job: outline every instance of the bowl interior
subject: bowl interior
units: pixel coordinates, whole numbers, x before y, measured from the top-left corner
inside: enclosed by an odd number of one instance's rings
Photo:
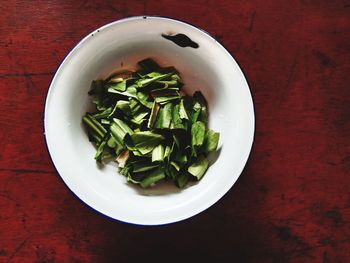
[[[155,17],[137,17],[119,21],[100,28],[89,35],[78,44],[64,60],[52,82],[47,99],[45,113],[45,128],[47,144],[53,161],[60,175],[71,190],[86,203],[100,212],[118,220],[139,224],[153,225],[173,222],[190,217],[210,206],[225,194],[237,179],[243,168],[248,157],[252,142],[254,127],[254,117],[252,101],[247,83],[238,65],[225,49],[206,33],[190,25],[170,19]],[[173,66],[180,72],[186,93],[190,94],[200,89],[209,102],[209,127],[220,132],[219,152],[211,156],[211,165],[206,174],[200,182],[180,190],[170,183],[162,184],[150,189],[143,189],[132,186],[126,182],[126,178],[117,173],[117,166],[112,163],[99,168],[94,159],[95,149],[88,140],[81,119],[91,104],[91,98],[87,94],[92,80],[105,78],[113,72],[125,69],[135,69],[137,61],[149,57],[154,59],[162,66]],[[174,35],[182,33],[198,44],[198,48],[180,46],[162,36],[162,34]]]

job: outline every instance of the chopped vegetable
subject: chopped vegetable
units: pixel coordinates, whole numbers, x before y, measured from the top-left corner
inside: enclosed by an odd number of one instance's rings
[[[207,103],[202,93],[198,90],[191,96],[182,96],[180,92],[184,84],[181,81],[180,75],[174,67],[161,68],[153,59],[145,59],[137,63],[140,67],[136,72],[126,71],[113,74],[104,80],[93,80],[89,93],[93,98],[96,110],[83,116],[82,120],[87,130],[89,139],[96,147],[95,159],[99,162],[105,162],[113,158],[118,164],[120,174],[124,175],[129,183],[138,184],[142,187],[150,187],[162,180],[171,181],[180,188],[184,188],[190,180],[201,180],[210,165],[207,159],[209,153],[216,150],[218,146],[220,134],[207,127],[209,112]]]
[[[167,103],[167,104],[160,108],[158,117],[155,123],[155,127],[161,129],[166,129],[170,127],[171,119],[172,121],[172,107],[173,107],[172,103]]]
[[[159,144],[164,140],[164,137],[160,134],[149,131],[139,131],[131,135],[131,139],[135,148],[143,155],[144,155],[150,152]]]
[[[163,161],[164,159],[164,146],[161,144],[158,145],[158,146],[153,149],[152,154],[152,162]]]
[[[159,168],[153,172],[148,176],[141,181],[141,186],[145,188],[150,186],[158,181],[159,181],[165,178],[166,176],[163,170],[164,169]]]
[[[201,156],[195,161],[195,162],[188,167],[188,172],[198,179],[199,180],[202,178],[208,168],[209,164],[208,160],[205,157]]]
[[[204,142],[204,151],[207,152],[215,151],[217,148],[220,134],[218,132],[214,132],[214,131],[210,129],[208,130],[207,130]]]
[[[202,145],[204,141],[205,131],[205,125],[203,122],[199,121],[198,121],[194,123],[191,128],[192,144],[192,146],[200,146]]]

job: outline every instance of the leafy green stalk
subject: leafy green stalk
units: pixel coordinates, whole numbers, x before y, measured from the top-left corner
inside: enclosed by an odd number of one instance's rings
[[[192,175],[198,180],[200,180],[208,169],[209,163],[207,159],[205,157],[201,156],[187,168],[188,172]]]
[[[124,139],[127,134],[131,135],[134,133],[133,131],[126,123],[119,119],[114,118],[113,121],[113,122],[110,126],[110,131],[113,138],[119,145],[124,146]]]
[[[95,159],[99,162],[101,161],[103,151],[104,151],[107,141],[106,139],[102,141],[98,147],[98,148],[95,155]]]
[[[104,138],[107,132],[105,128],[96,120],[91,116],[88,114],[86,114],[83,118],[83,122],[93,131],[101,138]]]
[[[154,148],[152,152],[152,162],[163,161],[164,159],[164,146],[161,144],[160,144]]]
[[[153,128],[155,122],[157,118],[159,110],[160,110],[160,104],[159,104],[155,102],[154,101],[151,112],[147,126],[149,128]]]
[[[141,132],[136,132],[131,135],[131,139],[136,150],[137,150],[142,154],[146,154],[150,152],[159,144],[165,139],[162,135],[149,131],[139,131]]]
[[[166,177],[163,169],[162,168],[158,168],[147,177],[141,181],[141,186],[144,188],[150,187],[150,186],[163,179]]]
[[[180,174],[177,178],[176,182],[178,187],[180,188],[184,188],[188,182],[189,180],[189,175],[188,177],[187,173],[184,173]]]
[[[191,135],[192,141],[191,139],[192,145],[193,146],[200,146],[203,144],[205,135],[205,125],[203,122],[199,121],[198,121],[194,123],[191,128]]]
[[[173,104],[169,103],[166,104],[160,108],[159,112],[158,117],[155,123],[155,127],[161,129],[165,129],[170,128],[170,124],[172,119],[172,110]]]
[[[220,133],[212,131],[214,130],[209,129],[206,133],[203,146],[205,151],[208,152],[215,151],[217,148],[219,140],[220,134]]]

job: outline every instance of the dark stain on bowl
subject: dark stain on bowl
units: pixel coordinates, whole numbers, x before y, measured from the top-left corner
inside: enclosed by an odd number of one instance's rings
[[[162,34],[162,37],[173,42],[179,46],[182,47],[187,47],[198,48],[199,46],[199,44],[195,42],[186,35],[181,33],[180,34],[172,35]]]

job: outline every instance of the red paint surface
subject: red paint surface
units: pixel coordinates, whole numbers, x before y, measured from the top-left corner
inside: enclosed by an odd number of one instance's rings
[[[350,1],[174,1],[170,0],[150,1],[123,0],[113,2],[71,1],[1,1],[0,8],[0,210],[0,262],[123,262],[149,259],[174,262],[190,259],[194,262],[258,262],[350,262],[350,64]],[[54,72],[69,50],[84,36],[98,27],[123,17],[143,14],[168,16],[186,21],[204,29],[219,39],[238,61],[249,82],[255,103],[256,117],[256,134],[251,156],[245,170],[233,188],[217,204],[194,218],[172,225],[148,228],[129,225],[108,219],[87,207],[68,190],[54,169],[45,146],[43,134],[43,113],[45,97]]]

